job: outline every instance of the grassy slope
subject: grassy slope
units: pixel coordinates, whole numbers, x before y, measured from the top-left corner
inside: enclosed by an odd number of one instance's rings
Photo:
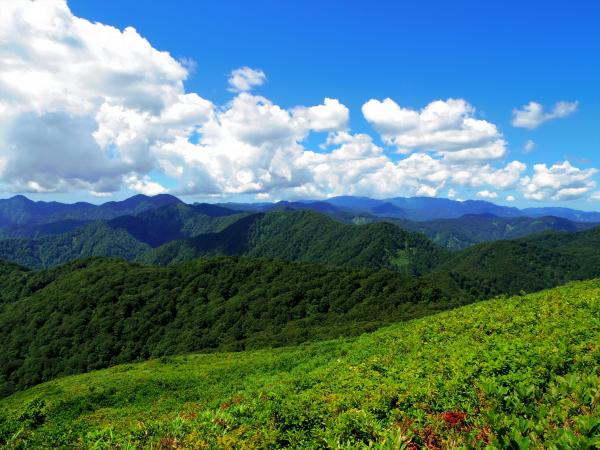
[[[64,444],[98,448],[177,448],[355,448],[372,443],[374,448],[452,448],[489,443],[499,448],[588,448],[600,445],[600,393],[600,280],[592,280],[522,297],[492,300],[387,328],[352,340],[338,340],[275,350],[175,357],[136,364],[56,380],[0,400],[0,438],[6,447],[54,447]]]

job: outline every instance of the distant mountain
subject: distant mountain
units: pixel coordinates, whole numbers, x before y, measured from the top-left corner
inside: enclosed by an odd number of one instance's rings
[[[576,222],[600,223],[600,212],[591,212],[575,210],[567,208],[548,207],[519,209],[514,207],[504,206],[481,200],[472,200],[460,201],[442,198],[422,197],[398,197],[383,199],[374,199],[366,197],[340,196],[316,202],[303,200],[292,202],[264,203],[247,203],[243,204],[229,203],[223,205],[234,209],[258,212],[263,212],[287,206],[291,209],[308,209],[329,214],[344,220],[348,220],[349,215],[402,218],[414,221],[428,221],[440,219],[457,219],[466,215],[482,215],[489,214],[499,217],[509,218],[526,217],[541,217],[550,216],[567,219]],[[330,205],[336,208],[327,207]]]
[[[339,208],[357,211],[358,212],[370,212],[372,208],[376,207],[386,202],[383,200],[372,199],[367,197],[341,196],[338,196],[325,200],[326,202],[331,204]]]
[[[406,218],[408,214],[401,208],[394,204],[390,202],[386,202],[379,205],[372,207],[369,211],[373,214],[377,216],[381,216],[395,218]]]
[[[0,258],[36,269],[50,267],[75,259],[94,256],[118,257],[129,260],[133,260],[152,248],[177,239],[182,239],[205,233],[219,231],[248,214],[212,205],[188,205],[181,203],[170,203],[165,206],[143,212],[136,216],[130,215],[120,216],[111,220],[87,222],[82,224],[76,221],[64,221],[32,226],[11,227],[0,232],[8,230],[34,239],[8,239],[0,240]]]
[[[482,242],[506,239],[515,239],[545,231],[561,231],[572,232],[581,231],[595,226],[595,224],[575,222],[560,217],[541,217],[537,218],[523,217],[509,218],[487,214],[470,214],[454,219],[440,219],[419,222],[404,220],[397,220],[393,222],[407,231],[421,232],[438,244],[451,249],[458,250]]]
[[[322,213],[329,214],[335,214],[341,211],[340,209],[330,203],[317,201],[311,202],[295,202],[281,201],[271,205],[273,206],[267,210],[310,210]]]
[[[123,229],[136,239],[149,245],[155,247],[177,239],[181,239],[212,232],[219,231],[248,214],[210,204],[187,205],[182,203],[175,203],[159,208],[150,210],[137,215],[120,216],[109,221],[108,225],[115,229]]]
[[[526,215],[531,217],[548,216],[552,216],[565,218],[577,222],[589,222],[600,223],[600,212],[594,212],[574,210],[569,208],[551,207],[543,207],[539,208],[526,208],[521,211]]]
[[[137,195],[122,201],[113,201],[98,205],[82,202],[71,204],[53,202],[33,201],[21,195],[8,199],[0,200],[0,227],[5,227],[19,225],[37,225],[68,220],[86,221],[102,219],[111,219],[123,215],[140,213],[144,211],[161,207],[169,204],[182,203],[179,199],[170,195],[163,194],[152,197],[141,195]]]
[[[82,220],[67,219],[54,222],[31,225],[11,225],[6,227],[0,228],[0,239],[20,238],[35,239],[47,236],[60,234],[71,231],[88,223],[90,221]]]
[[[411,274],[425,273],[448,256],[446,251],[432,243],[422,235],[404,231],[392,224],[383,222],[360,225],[344,224],[312,211],[258,213],[241,219],[222,231],[180,241],[174,241],[148,252],[139,260],[148,263],[165,265],[208,255],[241,255],[354,267],[389,268]]]
[[[466,215],[478,215],[491,214],[495,216],[512,218],[553,216],[567,219],[575,222],[600,223],[600,212],[589,212],[563,208],[548,207],[519,209],[495,204],[487,201],[475,200],[459,201],[441,198],[421,197],[397,197],[385,199],[373,199],[366,197],[340,196],[319,201],[306,200],[253,203],[240,203],[200,204],[192,205],[204,209],[204,214],[211,216],[210,208],[216,214],[231,215],[231,211],[261,212],[289,210],[310,210],[330,215],[340,221],[346,222],[361,223],[377,217],[386,217],[416,221],[428,221],[440,219],[457,219]],[[72,220],[83,222],[95,220],[107,220],[126,215],[137,215],[143,212],[171,204],[184,204],[180,199],[170,195],[162,194],[152,197],[137,195],[122,201],[113,201],[98,205],[82,202],[71,204],[55,202],[34,202],[23,196],[17,196],[0,201],[0,228],[38,225]],[[7,237],[17,235],[34,236],[39,232],[40,237],[45,231],[33,230],[28,232],[0,232],[0,237]]]

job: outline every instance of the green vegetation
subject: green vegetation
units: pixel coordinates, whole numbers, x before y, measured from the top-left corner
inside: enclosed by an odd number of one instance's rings
[[[205,349],[233,350],[288,345],[313,340],[360,334],[387,324],[422,316],[457,306],[476,299],[453,292],[451,282],[445,287],[439,280],[427,281],[389,271],[348,270],[257,259],[221,257],[185,263],[166,268],[141,266],[120,260],[98,258],[73,262],[48,271],[26,272],[17,266],[7,265],[0,278],[0,291],[5,298],[0,313],[0,396],[62,375],[84,372],[126,362]]]
[[[448,252],[432,243],[421,234],[405,232],[392,224],[383,222],[364,225],[343,224],[313,211],[301,210],[289,212],[275,212],[247,216],[221,232],[198,236],[189,240],[175,241],[153,250],[142,256],[139,260],[145,263],[166,265],[203,256],[219,254],[240,255],[316,263],[345,267],[388,268],[411,274],[421,274],[429,271],[448,257]]]
[[[11,261],[30,268],[37,269],[55,266],[83,257],[99,256],[116,257],[131,260],[150,249],[149,245],[139,241],[132,236],[125,230],[117,228],[113,228],[105,222],[97,221],[83,226],[69,232],[52,236],[46,236],[36,240],[16,239],[0,240],[0,258]]]
[[[460,250],[475,244],[484,242],[519,238],[546,231],[557,231],[574,232],[588,229],[598,225],[593,223],[580,223],[557,217],[540,217],[536,218],[524,217],[499,217],[488,214],[477,215],[473,214],[451,219],[441,219],[419,222],[404,220],[391,220],[406,231],[419,232],[424,234],[437,244],[453,250]]]
[[[247,352],[169,357],[51,381],[0,401],[0,444],[7,448],[233,448],[471,448],[532,448],[587,449],[600,447],[600,280],[575,283],[532,295],[492,300],[391,327],[351,340],[343,339],[288,348]]]
[[[186,205],[179,202],[141,213],[135,216],[127,215],[106,221],[97,221],[85,224],[80,221],[64,221],[47,224],[12,227],[0,229],[6,235],[32,237],[36,239],[10,239],[0,240],[0,258],[14,262],[33,269],[48,268],[76,259],[95,256],[118,257],[128,260],[134,260],[154,247],[173,240],[221,230],[248,214],[210,205]]]
[[[440,265],[430,276],[435,278],[439,274],[449,274],[462,288],[466,288],[471,294],[482,298],[500,294],[515,294],[521,291],[530,292],[559,285],[568,281],[586,279],[600,276],[600,226],[589,230],[573,233],[547,232],[512,241],[498,241],[480,244],[456,253],[448,260]]]

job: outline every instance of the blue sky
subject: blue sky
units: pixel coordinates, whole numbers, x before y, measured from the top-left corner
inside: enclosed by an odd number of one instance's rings
[[[350,113],[342,128],[313,125],[304,137],[291,139],[314,153],[334,152],[336,145],[352,144],[349,138],[321,149],[320,145],[332,132],[365,133],[393,164],[415,153],[426,154],[439,161],[448,155],[423,143],[402,151],[381,133],[383,125],[367,120],[361,108],[370,100],[392,99],[399,107],[418,112],[435,100],[462,99],[475,110],[465,115],[494,125],[504,144],[502,156],[469,164],[467,173],[479,173],[477,165],[489,164],[493,173],[515,160],[525,165],[516,182],[494,185],[497,175],[470,186],[447,177],[460,169],[455,165],[446,167],[446,177],[375,186],[364,181],[358,189],[357,178],[348,179],[347,190],[342,179],[313,182],[312,168],[303,167],[282,185],[273,181],[263,182],[273,164],[262,169],[238,167],[237,184],[223,176],[210,182],[210,187],[181,188],[183,182],[166,169],[168,162],[138,162],[119,175],[125,182],[108,181],[89,174],[74,176],[79,182],[69,181],[63,170],[58,176],[60,183],[24,182],[8,184],[7,195],[18,190],[38,199],[94,199],[89,191],[120,199],[155,182],[179,195],[189,194],[189,198],[267,199],[320,196],[343,193],[383,196],[424,194],[462,198],[484,198],[517,206],[548,204],[600,210],[598,174],[574,172],[600,168],[600,140],[596,127],[600,113],[600,30],[600,6],[591,1],[520,2],[442,1],[402,2],[324,1],[284,2],[104,1],[72,0],[67,3],[73,16],[123,29],[131,25],[156,50],[165,51],[190,70],[184,82],[185,93],[195,93],[212,104],[215,111],[222,111],[240,94],[227,90],[231,71],[243,67],[263,70],[267,81],[248,91],[247,95],[262,96],[283,109],[324,104],[324,98],[337,99]],[[577,103],[574,111],[530,129],[512,126],[513,110],[531,102],[541,103],[548,114],[557,102]],[[203,160],[193,174],[184,172],[185,183],[212,176],[216,166]],[[547,172],[534,179],[536,164],[546,164]],[[567,159],[574,169],[552,171],[552,166],[564,164]],[[526,195],[524,177],[529,177],[530,192]],[[535,143],[529,153],[523,150],[528,141]],[[541,186],[549,176],[552,187]],[[103,174],[117,169],[106,167],[101,170]],[[394,172],[390,177],[401,177],[404,172]],[[418,190],[421,181],[426,189]]]

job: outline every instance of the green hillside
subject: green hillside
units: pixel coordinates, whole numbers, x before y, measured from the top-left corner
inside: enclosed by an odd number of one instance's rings
[[[141,266],[120,260],[100,258],[73,262],[48,271],[28,272],[9,264],[0,276],[0,291],[5,298],[0,313],[0,397],[57,376],[88,371],[151,357],[202,350],[231,350],[288,345],[313,340],[360,334],[384,325],[433,313],[475,300],[452,290],[452,284],[418,279],[389,271],[351,270],[328,268],[322,266],[255,259],[222,257],[190,262],[165,268]]]
[[[498,240],[515,239],[546,231],[555,231],[574,232],[588,229],[598,225],[593,223],[583,223],[575,222],[559,217],[499,217],[484,214],[480,215],[470,214],[459,218],[441,219],[419,222],[404,220],[391,220],[405,230],[423,233],[435,243],[454,250],[460,250],[478,243]]]
[[[170,357],[59,379],[0,400],[0,444],[7,448],[56,448],[62,446],[80,448],[398,448],[537,448],[584,449],[600,447],[600,280],[591,280],[521,297],[496,299],[390,327],[351,340],[343,339],[274,350]]]
[[[434,272],[429,275],[434,278],[439,274],[450,274],[463,288],[467,288],[474,295],[482,297],[510,293],[514,294],[523,291],[530,292],[555,286],[568,281],[593,278],[600,276],[600,226],[589,230],[572,233],[547,232],[512,241],[497,241],[475,245],[453,255],[450,259],[438,266]]]
[[[421,234],[406,232],[392,224],[383,222],[363,225],[353,225],[340,223],[324,215],[311,211],[301,210],[289,212],[274,212],[249,216],[218,233],[198,236],[187,240],[172,242],[149,252],[139,259],[145,263],[166,265],[203,256],[216,254],[253,256],[349,267],[387,268],[410,274],[419,274],[427,272],[448,257],[448,252],[434,244]]]
[[[0,230],[0,237],[3,233],[13,238],[0,240],[0,258],[34,269],[47,268],[80,258],[97,256],[118,257],[128,260],[134,260],[154,247],[176,239],[182,239],[200,234],[220,231],[248,214],[211,205],[188,205],[181,203],[174,203],[161,207],[142,212],[137,215],[124,215],[111,220],[97,221],[86,224],[78,221],[66,221],[37,225],[14,226]],[[23,238],[14,238],[14,236],[23,236]],[[34,239],[24,239],[29,236]]]
[[[130,260],[149,250],[150,246],[136,239],[124,229],[111,227],[107,222],[97,221],[88,224],[66,233],[43,237],[35,240],[21,239],[14,239],[0,240],[0,259],[11,261],[30,268],[37,269],[55,266],[80,258],[96,256],[117,257]]]

